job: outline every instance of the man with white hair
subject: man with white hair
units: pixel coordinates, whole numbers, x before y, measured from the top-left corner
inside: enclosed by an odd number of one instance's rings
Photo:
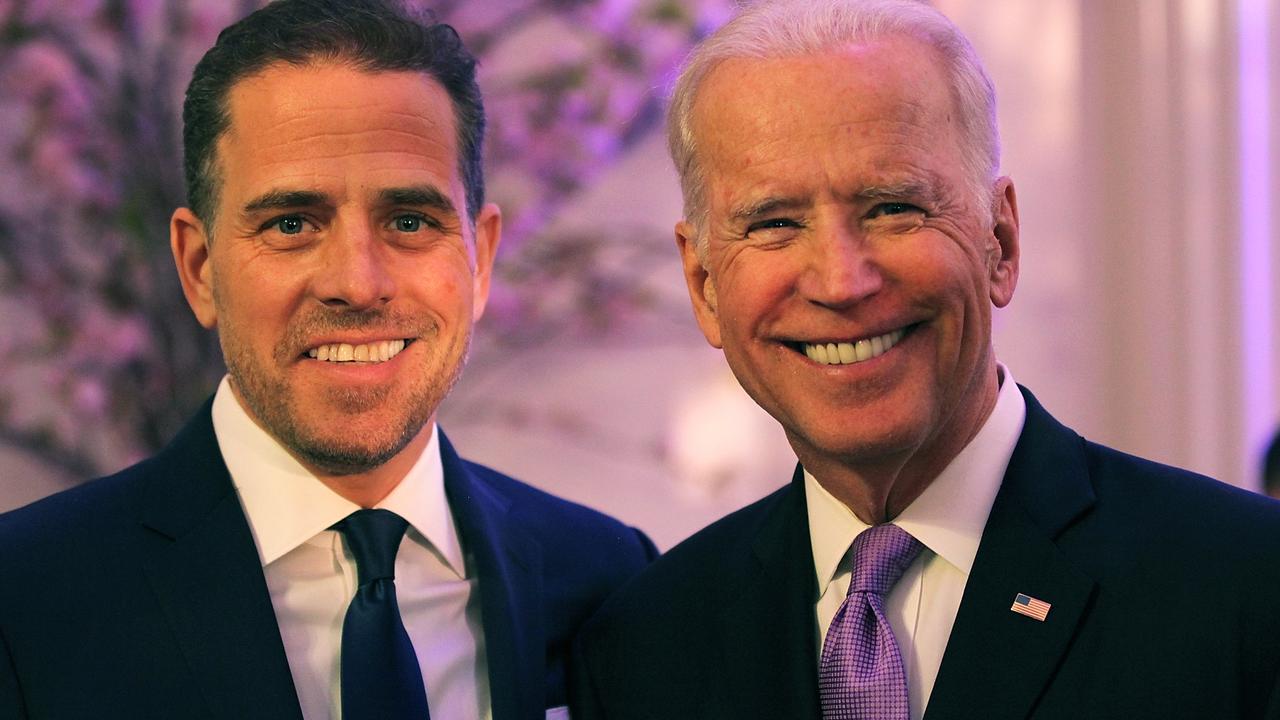
[[[1018,277],[1020,244],[1015,185],[1000,175],[993,88],[967,39],[939,11],[913,0],[781,0],[751,5],[694,50],[678,82],[670,113],[670,145],[684,190],[685,216],[675,230],[696,319],[749,394],[782,425],[800,461],[790,485],[702,531],[666,555],[604,606],[579,637],[574,683],[578,718],[1195,718],[1280,717],[1280,615],[1280,505],[1217,482],[1090,443],[1054,420],[995,357],[991,334],[992,309],[1010,303]]]

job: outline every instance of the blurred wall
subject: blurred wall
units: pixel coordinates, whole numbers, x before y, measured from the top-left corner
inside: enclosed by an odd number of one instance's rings
[[[1280,97],[1280,11],[1268,0],[1168,0],[1046,0],[1038,2],[949,0],[939,4],[967,29],[990,66],[1001,98],[1001,123],[1006,145],[1005,170],[1020,183],[1025,263],[1021,287],[997,335],[997,350],[1063,419],[1085,434],[1128,451],[1194,469],[1246,487],[1256,487],[1259,457],[1266,437],[1280,419],[1277,296],[1279,231],[1270,217],[1278,203],[1275,99]]]
[[[1278,223],[1260,223],[1278,206],[1277,181],[1258,189],[1241,181],[1246,169],[1262,167],[1280,179],[1276,113],[1280,98],[1280,10],[1268,8],[1264,56],[1240,66],[1241,11],[1268,7],[1267,0],[1168,0],[939,0],[937,4],[970,34],[998,86],[1005,172],[1016,181],[1022,222],[1023,266],[1015,301],[997,316],[996,352],[1060,419],[1094,440],[1253,488],[1253,469],[1264,434],[1280,417],[1276,378],[1280,376],[1280,315],[1275,311],[1280,265]],[[794,459],[775,424],[739,391],[718,353],[705,345],[692,320],[672,241],[672,226],[681,214],[678,189],[657,129],[651,129],[555,213],[544,236],[585,234],[627,241],[605,244],[593,261],[622,267],[642,280],[648,308],[602,332],[567,331],[512,354],[493,340],[503,329],[482,321],[472,364],[442,412],[442,424],[465,455],[626,519],[667,547],[707,522],[787,482]],[[0,507],[16,505],[37,494],[23,470],[0,454]],[[541,27],[511,36],[517,63],[527,47],[563,48],[568,27]],[[1272,110],[1261,120],[1271,146],[1245,133],[1239,109],[1260,92],[1270,92]],[[501,59],[483,70],[485,90],[502,75]],[[650,91],[658,94],[665,80],[655,77]]]

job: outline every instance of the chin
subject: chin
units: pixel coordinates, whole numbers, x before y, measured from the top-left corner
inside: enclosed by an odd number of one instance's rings
[[[298,438],[292,446],[293,451],[302,457],[307,464],[329,475],[350,475],[368,472],[379,467],[398,455],[421,430],[407,427],[401,435],[388,438],[371,438],[356,431],[340,437],[320,437]],[[366,441],[358,444],[350,441],[353,434]]]
[[[846,462],[874,462],[891,459],[909,454],[922,444],[924,433],[914,424],[888,424],[871,427],[857,427],[852,433],[848,430],[852,424],[838,421],[813,425],[807,433],[796,433],[788,429],[787,434],[798,454],[802,454],[799,447],[807,447],[809,451],[828,458],[839,459]]]

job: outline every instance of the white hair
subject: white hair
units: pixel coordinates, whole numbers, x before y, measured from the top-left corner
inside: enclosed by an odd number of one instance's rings
[[[692,112],[702,82],[720,63],[734,58],[768,59],[812,55],[851,44],[863,44],[890,36],[907,36],[921,40],[936,50],[954,96],[961,132],[961,157],[973,197],[984,207],[992,206],[991,191],[999,166],[1000,149],[995,112],[995,89],[970,42],[948,18],[923,0],[761,0],[740,10],[734,18],[699,43],[686,58],[675,85],[667,117],[668,146],[681,182],[685,217],[696,227],[699,252],[705,252],[705,177],[697,156],[698,146],[692,125]]]

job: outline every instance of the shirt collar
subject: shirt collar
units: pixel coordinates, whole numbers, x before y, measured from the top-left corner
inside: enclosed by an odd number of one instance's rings
[[[1025,420],[1025,402],[1007,368],[1000,363],[998,370],[1001,382],[995,407],[975,437],[902,513],[893,522],[967,576],[970,572],[987,519]],[[868,526],[829,492],[806,469],[804,476],[809,527],[819,588],[828,587],[853,541]]]
[[[215,394],[212,410],[213,427],[224,460],[254,536],[263,567],[328,530],[334,524],[360,508],[323,484],[248,416],[230,388],[228,377],[224,377]],[[376,506],[399,514],[459,577],[465,577],[463,557],[455,526],[447,503],[437,427],[432,423],[430,442],[401,482]]]

